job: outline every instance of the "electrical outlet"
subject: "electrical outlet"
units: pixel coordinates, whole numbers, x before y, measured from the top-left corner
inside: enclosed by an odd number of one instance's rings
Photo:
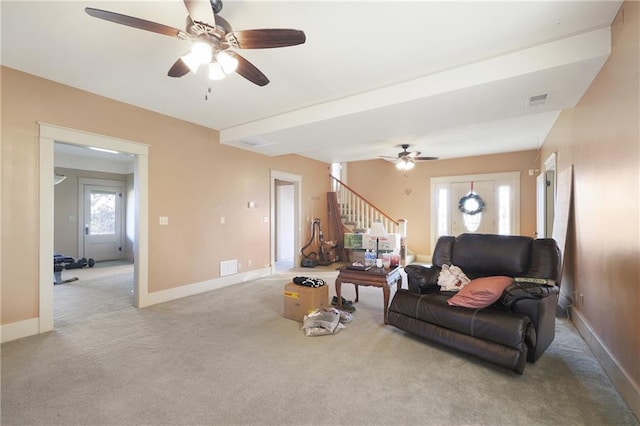
[[[250,258],[247,262],[247,266],[250,267],[252,266],[252,261]]]

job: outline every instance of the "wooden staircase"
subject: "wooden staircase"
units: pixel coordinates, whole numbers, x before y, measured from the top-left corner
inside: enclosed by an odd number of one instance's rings
[[[366,232],[376,220],[382,223],[387,233],[392,234],[400,234],[402,245],[406,240],[406,227],[407,223],[405,219],[394,219],[335,177],[331,176],[333,192],[327,193],[328,211],[328,218],[332,236],[336,238],[339,243],[339,254],[341,259],[349,259],[343,245],[345,233]],[[401,248],[401,256],[405,256],[404,265],[413,259],[405,246],[404,253]]]

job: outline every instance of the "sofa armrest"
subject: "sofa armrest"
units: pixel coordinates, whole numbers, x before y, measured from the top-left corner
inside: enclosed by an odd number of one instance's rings
[[[411,264],[404,267],[404,270],[407,275],[409,291],[416,293],[430,293],[437,292],[441,289],[437,284],[438,276],[440,272],[440,268],[434,266],[430,266],[418,264]]]
[[[556,285],[550,286],[525,282],[513,282],[510,286],[505,289],[501,297],[500,302],[510,310],[516,302],[523,299],[542,299],[552,295],[556,295],[559,293],[559,289]]]

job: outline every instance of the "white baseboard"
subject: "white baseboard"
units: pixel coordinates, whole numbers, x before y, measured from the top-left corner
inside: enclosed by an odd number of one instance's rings
[[[39,318],[33,318],[27,320],[19,321],[2,325],[1,330],[1,342],[3,343],[14,340],[29,336],[34,335],[39,333]]]
[[[265,277],[271,275],[270,267],[226,276],[214,279],[182,286],[170,289],[149,293],[145,296],[140,298],[140,308],[146,307],[202,293],[209,291],[218,289],[248,281]]]
[[[142,308],[157,304],[190,296],[260,278],[271,275],[270,267],[237,274],[236,274],[170,289],[150,293],[140,299],[140,307]],[[1,328],[1,341],[2,343],[33,335],[39,334],[40,330],[40,321],[38,317],[30,319],[2,325]]]
[[[637,419],[640,419],[640,387],[626,371],[600,340],[586,320],[578,310],[571,308],[571,319],[598,361],[616,388]]]

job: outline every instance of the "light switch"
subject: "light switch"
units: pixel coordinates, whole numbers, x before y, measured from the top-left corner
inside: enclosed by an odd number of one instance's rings
[[[223,226],[226,222],[225,217],[223,216],[221,216],[220,218],[220,222]]]
[[[76,217],[71,215],[69,216],[68,217],[68,221],[70,222],[74,222],[76,221]]]
[[[164,216],[160,216],[159,219],[159,224],[162,225],[168,225],[169,219],[168,221],[168,217]]]

